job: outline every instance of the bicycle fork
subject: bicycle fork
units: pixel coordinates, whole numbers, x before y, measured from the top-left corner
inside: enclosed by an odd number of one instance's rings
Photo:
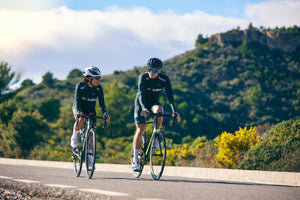
[[[149,144],[147,147],[147,149],[145,155],[150,155],[148,154],[150,151],[151,145],[153,140],[155,139],[154,136],[158,131],[158,129],[156,128],[154,128],[153,133],[151,136],[151,137],[148,144]]]

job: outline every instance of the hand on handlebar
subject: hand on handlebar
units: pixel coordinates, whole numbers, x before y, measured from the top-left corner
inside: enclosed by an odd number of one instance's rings
[[[106,125],[110,120],[110,115],[109,117],[108,112],[104,112],[103,115],[103,120],[104,118]]]
[[[82,115],[82,112],[76,112],[78,113],[74,114],[74,118],[75,118],[77,122]]]
[[[180,114],[177,112],[173,112],[172,115],[173,116],[175,117],[176,115],[176,120],[179,122],[181,119]]]
[[[149,111],[147,109],[143,109],[140,114],[142,116],[145,118],[147,118],[149,114]]]

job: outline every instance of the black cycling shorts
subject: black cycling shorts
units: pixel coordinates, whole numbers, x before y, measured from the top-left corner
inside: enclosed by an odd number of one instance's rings
[[[142,110],[142,108],[139,102],[138,98],[135,99],[135,103],[134,116],[135,124],[145,124],[146,122],[146,117],[145,119],[142,115],[141,117],[140,114]],[[156,101],[157,102],[153,102],[147,105],[146,106],[146,107],[149,111],[153,109],[151,108],[156,105],[162,106],[161,105],[160,103]]]

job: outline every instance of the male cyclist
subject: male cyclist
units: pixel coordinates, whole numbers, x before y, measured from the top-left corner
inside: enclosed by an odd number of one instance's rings
[[[173,115],[177,115],[177,120],[180,121],[180,115],[175,110],[173,95],[171,84],[168,76],[160,72],[163,67],[163,64],[161,60],[157,58],[150,58],[147,63],[148,68],[148,72],[143,73],[139,76],[138,85],[138,90],[135,101],[135,107],[134,116],[136,127],[136,133],[134,137],[133,145],[134,151],[134,161],[132,167],[134,171],[139,171],[140,169],[138,165],[138,155],[140,146],[142,139],[146,126],[146,119],[148,116],[150,110],[154,113],[164,112],[163,107],[158,101],[158,99],[163,89],[165,89],[168,100],[172,110]],[[158,130],[161,126],[163,121],[163,117],[158,117]]]
[[[73,107],[73,113],[76,120],[73,129],[73,133],[71,139],[71,147],[75,149],[78,145],[77,142],[78,134],[86,118],[79,117],[83,114],[89,115],[88,114],[92,113],[96,114],[95,107],[97,98],[102,111],[103,115],[106,119],[107,124],[111,118],[106,111],[103,92],[102,86],[99,83],[101,79],[101,72],[96,66],[90,66],[84,69],[83,77],[83,81],[78,83],[75,90],[75,97]],[[76,124],[77,120],[78,122],[77,127]]]

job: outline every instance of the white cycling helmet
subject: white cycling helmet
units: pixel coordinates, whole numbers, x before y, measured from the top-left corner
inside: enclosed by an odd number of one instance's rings
[[[100,69],[94,66],[90,66],[86,68],[85,67],[83,74],[83,76],[88,78],[93,77],[100,77],[101,75],[101,71],[99,70]]]

